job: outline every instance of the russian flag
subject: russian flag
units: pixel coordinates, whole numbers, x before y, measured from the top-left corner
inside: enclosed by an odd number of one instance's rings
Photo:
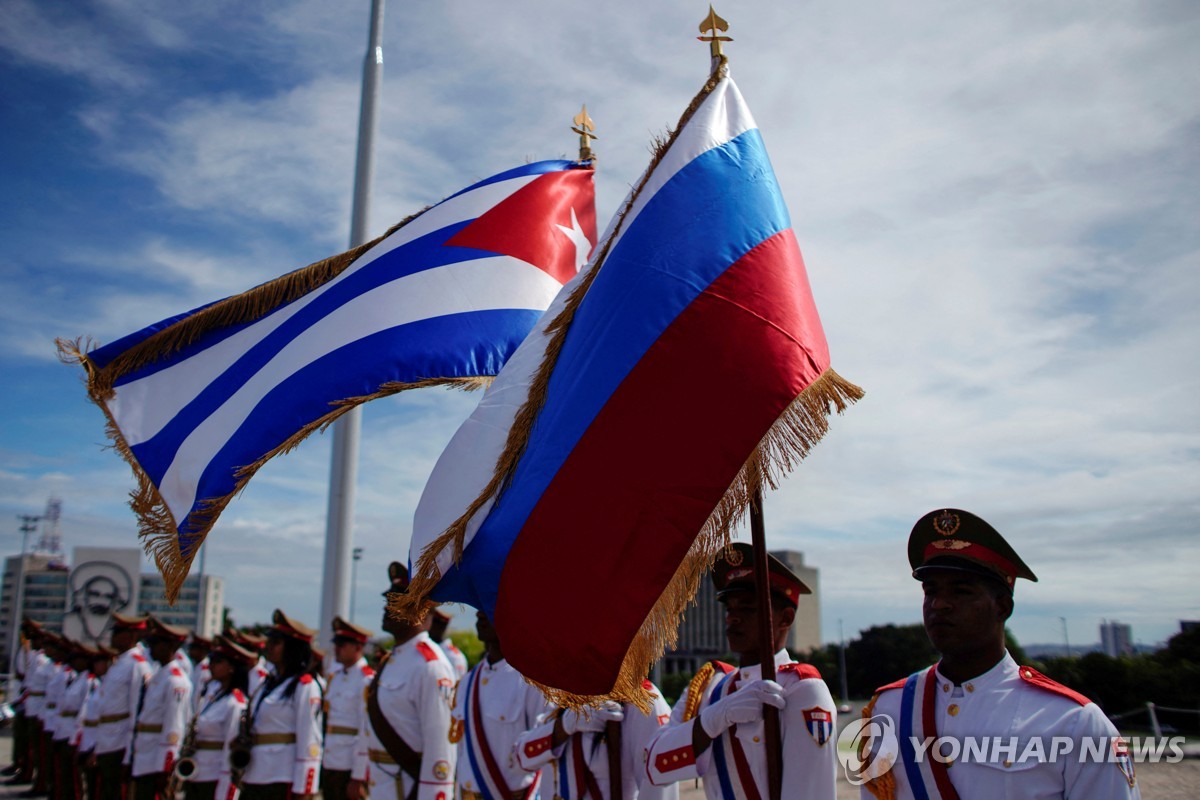
[[[416,573],[407,598],[397,597],[392,607],[414,609],[423,598],[463,602],[484,610],[493,619],[509,663],[565,705],[605,696],[635,701],[649,665],[675,637],[680,613],[743,510],[752,487],[786,469],[824,434],[827,413],[862,394],[831,371],[829,353],[794,233],[762,139],[737,87],[727,75],[706,85],[695,109],[656,157],[606,234],[594,260],[560,294],[443,452],[418,504],[410,553]]]
[[[197,549],[227,503],[262,464],[361,402],[406,389],[440,384],[474,388],[497,374],[565,283],[583,266],[596,239],[592,167],[567,161],[544,161],[521,166],[479,182],[405,221],[374,242],[294,272],[243,293],[166,320],[84,354],[77,343],[59,342],[64,354],[87,368],[89,394],[104,409],[116,448],[130,462],[140,483],[132,502],[144,538],[174,595]]]

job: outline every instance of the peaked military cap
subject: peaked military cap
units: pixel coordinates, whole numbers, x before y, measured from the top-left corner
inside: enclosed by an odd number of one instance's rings
[[[922,580],[927,571],[934,568],[957,570],[999,580],[1012,590],[1017,577],[1037,582],[1036,576],[1001,535],[989,524],[978,516],[964,510],[951,508],[931,511],[919,519],[911,531],[908,543],[908,556],[914,579]]]
[[[348,639],[356,642],[365,644],[369,639],[373,632],[353,624],[338,616],[335,616],[332,621],[332,627],[335,639]]]
[[[382,593],[385,597],[391,594],[407,592],[410,580],[407,568],[400,562],[394,561],[389,564],[388,569],[389,587]]]
[[[141,631],[146,630],[148,617],[146,616],[138,616],[126,615],[115,612],[111,612],[113,631],[120,630],[132,630]]]
[[[284,614],[279,608],[273,612],[273,627],[270,631],[311,644],[316,631]]]
[[[734,542],[719,555],[713,568],[712,576],[718,601],[732,592],[755,591],[754,553],[751,545],[743,542]],[[768,554],[768,576],[771,592],[785,600],[795,608],[798,604],[799,595],[811,594],[811,589],[780,560]]]
[[[225,635],[216,635],[213,640],[213,645],[211,656],[222,657],[234,663],[239,663],[248,667],[255,665],[258,661],[259,656],[256,652],[241,645]]]
[[[189,633],[187,629],[179,626],[168,625],[154,616],[149,616],[146,621],[146,639],[163,639],[178,643],[184,642],[188,637]]]
[[[189,642],[189,646],[197,646],[205,648],[211,648],[213,645],[213,640],[199,635],[193,632],[190,636]]]

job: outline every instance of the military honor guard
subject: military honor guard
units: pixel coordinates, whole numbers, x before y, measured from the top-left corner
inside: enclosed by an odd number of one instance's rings
[[[232,749],[237,739],[248,700],[247,694],[250,669],[257,663],[258,655],[219,635],[212,640],[207,657],[210,676],[210,689],[189,727],[181,752],[181,761],[176,769],[176,777],[182,781],[186,800],[233,800],[231,761]]]
[[[190,677],[193,687],[193,714],[197,712],[206,696],[211,678],[209,656],[214,642],[193,632],[188,640],[187,651],[188,659],[193,664]]]
[[[314,630],[276,609],[273,614],[273,626],[268,632],[264,653],[273,670],[251,699],[249,734],[249,762],[241,778],[242,800],[310,800],[319,787],[322,754],[323,712],[321,691],[310,671]]]
[[[89,671],[92,650],[77,642],[68,642],[68,678],[58,709],[58,717],[53,736],[56,762],[55,779],[56,796],[65,800],[82,800],[82,775],[76,764],[77,748],[81,731],[80,715],[94,679]]]
[[[793,662],[784,648],[800,597],[811,592],[783,563],[768,555],[768,565],[777,680],[763,681],[758,645],[758,621],[753,550],[747,543],[733,543],[717,561],[712,575],[718,598],[725,606],[725,629],[730,649],[739,655],[740,667],[712,661],[699,671],[672,710],[670,722],[652,739],[646,767],[652,784],[661,786],[702,776],[706,796],[712,800],[768,796],[767,759],[763,717],[764,703],[778,708],[782,733],[782,797],[833,800],[836,793],[836,708],[829,690],[814,667]]]
[[[646,714],[632,704],[608,703],[584,713],[559,710],[548,715],[539,726],[519,737],[516,749],[521,766],[527,770],[545,769],[547,786],[542,793],[562,800],[610,799],[613,773],[609,760],[614,751],[619,752],[619,773],[622,800],[677,800],[679,785],[654,786],[649,783],[646,767],[649,745],[661,727],[669,721],[671,709],[655,685],[647,680],[643,685],[652,698],[651,712]],[[619,726],[613,738],[613,726]]]
[[[99,643],[93,650],[90,662],[90,684],[88,693],[80,712],[81,726],[77,745],[78,755],[77,763],[85,781],[88,800],[99,800],[100,790],[97,767],[94,756],[96,744],[96,735],[99,728],[102,702],[100,695],[103,679],[117,654],[112,648]]]
[[[45,699],[40,716],[41,734],[41,748],[39,762],[39,775],[34,787],[35,791],[40,787],[53,798],[57,798],[58,762],[55,739],[59,722],[59,707],[68,681],[73,673],[66,661],[70,650],[70,643],[65,638],[49,633],[46,644],[46,653],[51,659],[51,665],[42,669],[47,670]]]
[[[322,767],[322,793],[325,800],[345,800],[356,750],[356,739],[366,720],[366,692],[375,674],[375,670],[368,665],[363,653],[372,632],[348,622],[340,617],[332,619],[334,668],[328,679],[326,695],[326,721],[325,746]]]
[[[451,620],[451,616],[439,608],[435,608],[430,612],[432,618],[429,633],[432,640],[439,645],[454,668],[457,676],[461,679],[467,672],[468,664],[466,657],[456,645],[446,636],[448,625]]]
[[[1123,800],[1140,797],[1131,761],[1114,726],[1097,706],[1085,697],[1014,661],[1005,646],[1005,624],[1014,609],[1013,591],[1016,579],[1038,580],[1000,533],[978,516],[959,509],[939,509],[924,515],[913,527],[907,545],[912,576],[922,584],[924,629],[942,659],[931,667],[880,689],[864,712],[864,718],[886,715],[895,724],[896,753],[886,752],[882,743],[866,742],[877,758],[896,759],[890,769],[882,770],[863,786],[862,797],[883,800],[934,799],[1069,798],[1073,800]],[[947,737],[958,741],[1015,742],[1013,749],[990,747],[984,757],[951,759],[916,757],[916,742]],[[1043,757],[1021,758],[1032,740],[1040,740],[1043,754],[1050,754],[1056,736],[1075,743],[1071,755],[1056,759]],[[1104,759],[1080,758],[1082,743],[1087,739],[1104,742]]]
[[[17,699],[14,705],[15,715],[13,729],[13,764],[3,773],[10,778],[5,782],[11,785],[33,782],[34,759],[31,732],[36,713],[44,697],[44,691],[40,697],[32,697],[30,693],[30,683],[33,673],[46,657],[41,650],[42,633],[40,624],[27,617],[22,622],[20,632],[20,643],[14,658],[13,675],[17,682],[14,691]]]
[[[147,617],[134,617],[113,613],[111,627],[111,647],[119,653],[101,682],[99,726],[96,733],[95,764],[98,770],[98,784],[100,788],[100,800],[124,800],[128,782],[124,765],[126,761],[125,757],[133,742],[134,722],[142,692],[153,670],[140,643],[147,627]]]
[[[486,797],[536,798],[543,776],[539,764],[530,770],[524,768],[517,757],[516,746],[519,738],[542,722],[553,709],[539,690],[527,682],[505,659],[500,639],[486,613],[478,610],[476,626],[478,636],[485,648],[484,658],[460,681],[455,694],[450,737],[458,746],[458,787],[460,800],[482,800]]]
[[[450,702],[456,675],[445,655],[428,635],[429,617],[415,623],[390,617],[385,608],[382,624],[384,631],[392,635],[396,643],[369,687],[365,722],[358,737],[351,781],[346,792],[349,800],[359,800],[369,792],[371,800],[453,800],[456,752],[447,735],[450,725]],[[397,561],[388,567],[389,585],[383,596],[408,591],[408,570]]]
[[[145,639],[152,659],[159,667],[146,684],[145,692],[135,717],[133,743],[124,760],[131,768],[134,790],[134,800],[157,800],[164,797],[170,777],[174,770],[188,723],[192,688],[188,670],[175,656],[189,634],[185,629],[169,625],[152,616],[146,620]]]

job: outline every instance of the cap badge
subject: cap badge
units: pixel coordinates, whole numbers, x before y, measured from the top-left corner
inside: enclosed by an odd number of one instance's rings
[[[959,516],[947,510],[933,518],[933,522],[934,528],[940,535],[948,537],[954,535],[958,530],[960,526],[960,521]]]
[[[936,540],[931,543],[934,548],[941,550],[951,550],[956,551],[965,549],[970,547],[972,543],[958,539],[947,539],[945,540]]]
[[[727,564],[734,567],[739,566],[743,563],[744,557],[740,551],[730,547],[726,549],[724,558]]]

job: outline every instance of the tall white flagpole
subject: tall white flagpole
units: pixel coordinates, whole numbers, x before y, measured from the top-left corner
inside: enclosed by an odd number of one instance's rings
[[[361,423],[361,407],[354,407],[334,424],[321,611],[318,639],[323,641],[331,632],[330,624],[334,616],[348,617],[351,588],[349,579],[352,566],[354,501]],[[376,130],[383,69],[382,32],[385,0],[372,0],[369,40],[364,63],[350,243],[352,249],[370,240],[368,229],[374,159],[374,138]]]

